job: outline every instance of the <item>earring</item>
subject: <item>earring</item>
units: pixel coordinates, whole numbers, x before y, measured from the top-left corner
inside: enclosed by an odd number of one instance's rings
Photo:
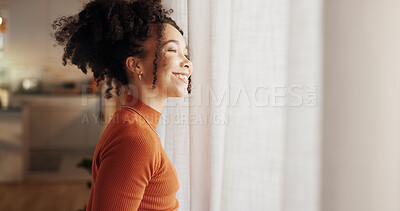
[[[138,77],[139,77],[139,81],[141,81],[142,77],[140,76],[143,74],[139,74]]]

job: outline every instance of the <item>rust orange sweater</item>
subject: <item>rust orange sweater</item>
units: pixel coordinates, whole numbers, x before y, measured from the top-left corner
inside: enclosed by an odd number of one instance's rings
[[[158,136],[138,113],[128,108],[123,108],[116,112],[104,131],[96,147],[93,159],[92,171],[93,183],[86,211],[107,211],[162,210],[166,211],[178,210],[179,204],[175,196],[179,186],[177,175],[175,169],[165,153]],[[124,104],[132,107],[139,111],[149,122],[155,130],[161,115],[162,114],[130,95],[126,95]]]

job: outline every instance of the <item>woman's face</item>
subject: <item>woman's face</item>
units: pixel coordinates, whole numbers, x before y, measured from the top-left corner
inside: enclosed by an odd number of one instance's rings
[[[186,44],[184,39],[180,32],[176,28],[169,24],[165,24],[163,35],[161,42],[160,51],[158,61],[157,78],[155,92],[156,95],[161,94],[168,97],[182,97],[187,94],[188,78],[193,73],[193,67],[192,63],[188,58],[188,53]],[[157,39],[155,27],[152,27],[151,38],[143,45],[146,50],[146,57],[141,60],[143,70],[142,80],[137,82],[142,85],[144,83],[146,87],[151,89],[153,81],[153,73],[154,67],[153,62],[155,58]]]

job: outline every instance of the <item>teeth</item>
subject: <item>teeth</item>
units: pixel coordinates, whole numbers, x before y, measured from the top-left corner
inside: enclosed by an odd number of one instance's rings
[[[173,74],[179,78],[185,79],[188,80],[188,76],[187,75],[177,74]]]

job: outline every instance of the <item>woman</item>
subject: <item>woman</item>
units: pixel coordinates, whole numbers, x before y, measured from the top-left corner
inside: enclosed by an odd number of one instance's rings
[[[106,80],[108,87],[106,91],[106,98],[111,98],[112,82],[116,85],[115,89],[118,96],[122,87],[129,92],[121,109],[117,111],[103,133],[95,149],[92,168],[93,184],[86,210],[104,211],[108,210],[177,210],[179,206],[176,196],[179,185],[176,172],[162,147],[156,128],[164,105],[168,97],[184,97],[190,90],[190,76],[193,71],[192,63],[188,58],[188,53],[183,33],[173,20],[167,16],[171,12],[166,12],[159,1],[139,1],[131,2],[120,0],[97,0],[88,3],[79,14],[69,17],[62,17],[56,20],[54,24],[56,31],[54,36],[59,44],[65,47],[63,58],[64,65],[68,62],[78,66],[83,72],[87,74],[87,67],[91,70],[97,82]]]

